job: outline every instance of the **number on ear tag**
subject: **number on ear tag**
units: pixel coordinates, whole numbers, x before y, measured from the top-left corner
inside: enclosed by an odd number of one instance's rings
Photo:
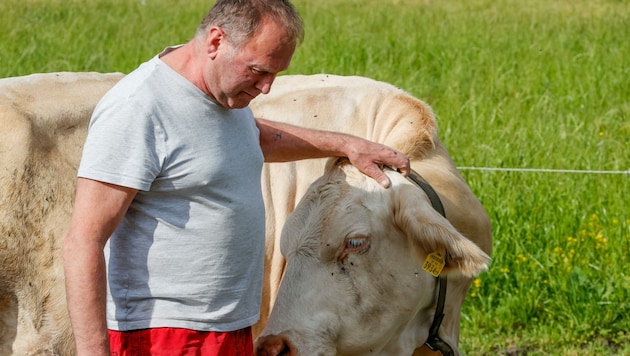
[[[445,262],[444,257],[441,252],[433,252],[427,256],[425,261],[423,265],[423,269],[434,277],[438,277],[443,269]]]

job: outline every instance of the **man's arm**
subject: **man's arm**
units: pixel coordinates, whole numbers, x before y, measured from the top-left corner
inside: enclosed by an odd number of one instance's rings
[[[77,348],[77,354],[94,356],[109,355],[109,347],[106,320],[106,276],[103,249],[106,242],[120,222],[136,194],[137,190],[86,179],[78,178],[75,202],[69,231],[63,243],[63,254],[67,301]]]
[[[386,165],[398,169],[404,176],[408,175],[410,168],[409,160],[406,155],[390,147],[355,136],[334,132],[309,129],[278,122],[260,119],[256,119],[260,134],[260,142],[266,162],[285,162],[311,158],[334,157],[348,157],[351,163],[362,172],[380,183],[386,189],[390,184],[389,180],[382,170],[380,165]]]

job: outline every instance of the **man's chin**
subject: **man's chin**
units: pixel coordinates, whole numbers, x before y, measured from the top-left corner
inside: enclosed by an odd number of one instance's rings
[[[249,95],[242,95],[237,98],[234,98],[228,99],[228,107],[232,109],[238,109],[247,107],[254,98],[255,97],[253,97]]]
[[[252,100],[250,100],[246,102],[242,100],[238,100],[240,101],[233,102],[229,102],[228,104],[228,108],[231,109],[239,109],[247,107],[251,101]]]

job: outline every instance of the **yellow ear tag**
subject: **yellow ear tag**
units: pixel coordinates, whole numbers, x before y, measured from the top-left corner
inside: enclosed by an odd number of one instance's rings
[[[427,256],[422,268],[433,276],[438,277],[443,269],[445,262],[444,257],[441,252],[434,252],[427,255]]]

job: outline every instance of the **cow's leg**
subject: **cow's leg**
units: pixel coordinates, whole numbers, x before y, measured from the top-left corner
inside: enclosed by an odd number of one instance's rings
[[[17,299],[19,302],[17,306],[17,320],[15,339],[13,346],[13,355],[47,355],[43,350],[47,344],[46,340],[42,340],[37,319],[38,310],[33,306],[37,305],[34,302],[37,298],[36,294],[29,289],[25,290],[18,285],[17,288]],[[34,284],[29,280],[27,283],[25,280],[24,284],[30,285]]]
[[[26,279],[16,286],[17,304],[17,325],[13,350],[13,355],[43,356],[73,356],[75,352],[70,323],[65,302],[64,285],[63,280],[58,277],[58,273],[50,273],[50,269],[41,271],[40,276]]]

